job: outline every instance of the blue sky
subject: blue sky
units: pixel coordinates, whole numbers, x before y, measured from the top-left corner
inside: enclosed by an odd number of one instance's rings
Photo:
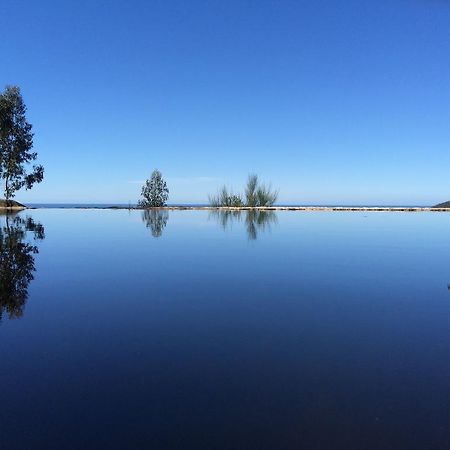
[[[16,198],[25,202],[133,202],[138,199],[141,184],[155,167],[160,169],[170,185],[170,202],[202,202],[224,182],[240,191],[249,172],[255,172],[280,189],[279,203],[362,204],[427,204],[450,199],[450,0],[316,0],[312,1],[227,0],[32,1],[2,0],[0,7],[0,86],[19,84],[28,107],[28,115],[35,132],[35,147],[46,170],[45,181],[31,191],[20,192]]]

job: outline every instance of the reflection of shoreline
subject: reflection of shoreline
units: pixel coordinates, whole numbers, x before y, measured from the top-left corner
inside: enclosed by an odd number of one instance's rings
[[[157,238],[161,236],[163,231],[167,224],[169,218],[169,214],[167,210],[157,209],[147,209],[142,211],[142,220],[146,223],[146,227],[150,229],[153,237]]]
[[[271,226],[278,223],[277,215],[273,210],[250,209],[244,211],[235,209],[217,209],[210,212],[210,216],[216,219],[224,230],[232,226],[233,222],[241,222],[244,218],[248,237],[251,240],[257,240],[259,232],[264,232],[271,229]]]
[[[28,285],[34,279],[35,265],[34,255],[39,253],[37,245],[32,244],[27,241],[28,233],[32,233],[34,241],[45,239],[44,227],[39,223],[34,222],[31,217],[21,218],[23,217],[12,215],[0,215],[6,219],[0,229],[0,321],[5,312],[10,319],[21,317],[28,295]]]
[[[216,211],[220,210],[245,211],[251,210],[258,211],[289,211],[326,212],[445,212],[450,213],[450,208],[421,207],[411,206],[317,206],[283,206],[261,207],[215,207],[203,205],[196,206],[186,205],[173,205],[171,206],[158,207],[159,210],[174,211]],[[69,204],[60,206],[41,204],[37,205],[30,205],[30,209],[71,209],[94,210],[136,210],[141,211],[144,209],[139,207],[126,205],[100,205],[96,206],[88,205],[73,205]],[[0,213],[6,213],[0,207]]]

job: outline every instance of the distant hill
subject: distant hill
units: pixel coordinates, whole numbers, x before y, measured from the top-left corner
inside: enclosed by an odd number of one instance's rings
[[[10,208],[19,209],[25,209],[26,207],[26,206],[20,203],[13,200],[10,200],[8,206],[6,200],[2,199],[0,199],[0,209]]]
[[[450,201],[446,201],[448,202],[444,202],[436,205],[431,208],[450,208]]]

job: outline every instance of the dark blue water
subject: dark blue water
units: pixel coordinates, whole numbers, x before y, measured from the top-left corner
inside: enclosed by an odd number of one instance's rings
[[[15,218],[0,216],[0,309],[0,448],[56,448],[185,448],[208,449],[218,448],[395,449],[450,449],[450,213],[290,212],[222,215],[199,211],[147,212],[135,211],[42,209],[21,213]]]

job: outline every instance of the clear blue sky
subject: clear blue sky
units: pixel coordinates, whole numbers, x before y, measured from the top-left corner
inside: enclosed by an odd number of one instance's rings
[[[256,172],[280,189],[280,203],[427,204],[450,199],[450,2],[445,0],[269,0],[146,0],[109,0],[37,1],[3,0],[0,4],[0,87],[11,83],[21,86],[35,134],[35,147],[46,170],[45,181],[33,190],[19,193],[16,198],[26,202],[120,202],[137,201],[141,183],[157,167],[168,180],[172,202],[205,202],[208,194],[225,182],[240,190],[249,172]]]

